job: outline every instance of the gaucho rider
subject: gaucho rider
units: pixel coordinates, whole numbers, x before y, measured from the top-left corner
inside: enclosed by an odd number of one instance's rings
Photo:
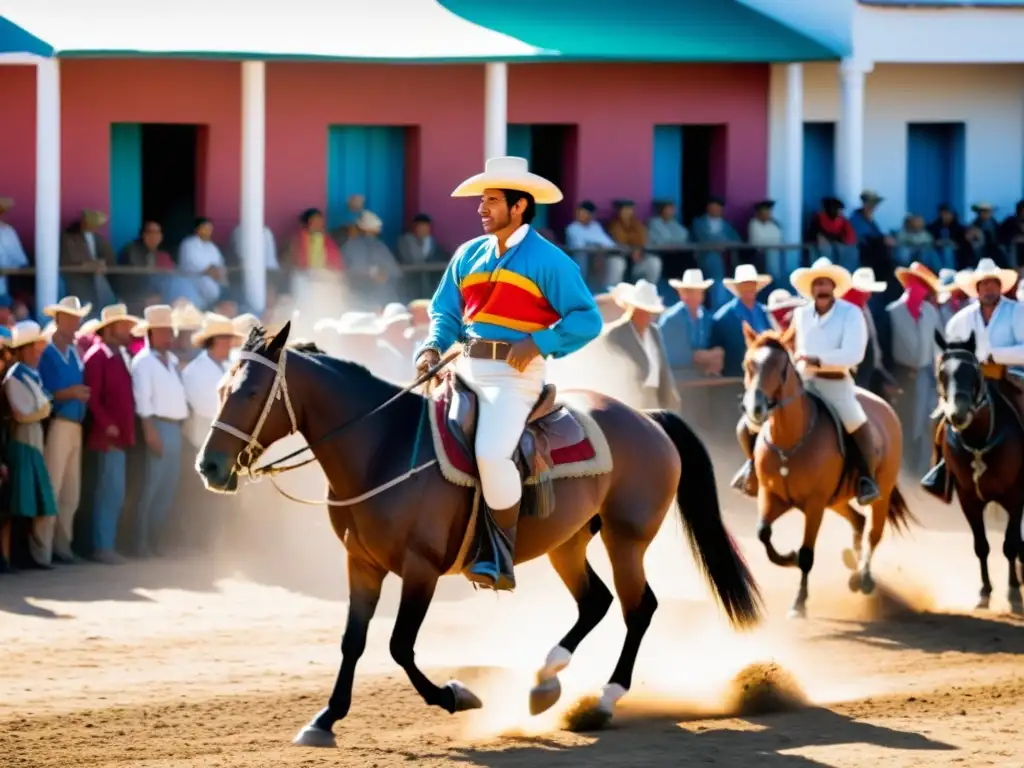
[[[1004,394],[1016,410],[1018,416],[1024,421],[1024,305],[1003,296],[1017,283],[1017,275],[1013,269],[1000,268],[990,259],[981,259],[975,270],[957,274],[956,286],[969,297],[978,299],[963,308],[950,319],[946,327],[947,341],[966,341],[973,332],[975,340],[975,352],[977,359],[983,363],[982,372],[989,384]],[[951,487],[947,483],[947,473],[944,461],[940,459],[921,481],[925,490],[948,503],[951,499]],[[943,434],[937,431],[937,439]]]
[[[441,354],[458,341],[465,347],[456,364],[457,373],[478,393],[479,403],[475,450],[484,501],[495,525],[486,527],[495,533],[489,543],[493,557],[477,558],[468,575],[471,580],[488,588],[514,589],[513,556],[522,489],[519,472],[512,458],[530,413],[543,391],[546,357],[560,357],[578,350],[601,333],[602,317],[575,261],[531,227],[537,204],[558,203],[564,196],[552,182],[528,171],[527,161],[516,156],[488,159],[484,173],[473,176],[455,188],[452,197],[476,197],[484,235],[462,245],[454,255],[431,301],[429,332],[417,356],[417,369],[422,373],[438,363]]]
[[[852,371],[864,358],[868,340],[867,327],[861,310],[855,305],[840,298],[853,284],[849,271],[820,257],[811,267],[794,270],[790,278],[794,289],[810,301],[794,311],[792,323],[795,327],[795,359],[806,389],[819,396],[834,408],[847,432],[852,435],[861,459],[855,497],[859,504],[866,505],[877,499],[879,492],[875,481],[876,459],[874,440],[863,408],[857,398]],[[748,460],[733,481],[733,487],[755,497],[758,489],[752,458],[759,428],[749,425],[744,415],[739,422],[737,435]]]

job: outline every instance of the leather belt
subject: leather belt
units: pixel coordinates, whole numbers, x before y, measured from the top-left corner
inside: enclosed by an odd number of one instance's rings
[[[843,380],[847,378],[849,374],[833,371],[823,371],[819,372],[814,372],[813,375],[815,378],[819,378],[827,380]]]
[[[512,346],[509,342],[481,340],[475,340],[464,347],[463,354],[468,357],[476,359],[498,360],[505,361]]]

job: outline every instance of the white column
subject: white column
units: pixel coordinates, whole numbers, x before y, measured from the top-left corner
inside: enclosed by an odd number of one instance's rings
[[[265,132],[265,64],[261,61],[247,61],[242,63],[242,156],[241,173],[240,244],[246,300],[251,311],[258,314],[264,310],[266,299],[266,265],[264,249]]]
[[[499,157],[507,155],[507,65],[503,63],[487,63],[485,67],[485,91],[484,140],[485,160],[492,157]]]
[[[836,179],[836,192],[850,211],[857,206],[857,201],[864,187],[863,174],[864,94],[866,75],[874,68],[871,64],[846,58],[839,66],[841,100],[835,161]]]
[[[784,187],[785,192],[783,228],[785,243],[802,243],[803,167],[804,154],[803,147],[803,129],[804,125],[803,108],[804,97],[803,88],[803,69],[800,63],[786,64],[786,106],[784,136],[785,146],[784,150],[785,156]]]
[[[36,156],[35,227],[36,306],[41,308],[58,300],[61,189],[61,113],[59,64],[57,59],[40,59],[36,65],[37,88],[36,107]]]

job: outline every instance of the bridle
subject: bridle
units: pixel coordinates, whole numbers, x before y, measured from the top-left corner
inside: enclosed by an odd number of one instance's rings
[[[980,383],[978,390],[971,405],[966,423],[959,427],[955,427],[949,419],[946,412],[949,402],[945,395],[945,389],[941,382],[941,377],[936,377],[938,385],[939,404],[934,415],[944,415],[951,429],[958,433],[968,428],[973,422],[978,412],[987,406],[991,406],[992,401],[987,382],[982,372],[981,365],[974,354],[966,350],[952,349],[944,352],[939,358],[937,367],[941,369],[945,362],[952,359],[970,365],[974,370]]]

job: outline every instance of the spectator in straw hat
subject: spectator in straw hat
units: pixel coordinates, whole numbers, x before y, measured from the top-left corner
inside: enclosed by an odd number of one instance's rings
[[[708,375],[719,375],[724,363],[724,349],[710,347],[712,316],[703,306],[706,293],[714,281],[705,279],[700,269],[686,269],[681,280],[672,278],[668,282],[678,293],[680,301],[659,316],[657,324],[664,342],[670,366],[678,379],[693,379]]]
[[[17,232],[14,227],[4,220],[5,214],[14,207],[14,200],[9,197],[2,197],[0,201],[0,269],[14,269],[27,267],[29,262]],[[0,276],[0,294],[8,294],[7,280],[5,276]]]
[[[54,328],[39,364],[39,371],[44,388],[53,394],[53,406],[45,443],[44,456],[57,504],[58,512],[53,541],[53,559],[58,562],[71,563],[76,559],[72,551],[74,517],[80,503],[82,458],[82,427],[90,392],[84,381],[83,363],[75,344],[75,335],[78,331],[83,317],[89,314],[92,305],[82,304],[78,297],[70,296],[42,309],[44,315],[53,318]]]
[[[62,235],[60,251],[60,266],[78,268],[79,272],[65,273],[63,277],[68,293],[82,297],[95,305],[115,301],[114,292],[104,273],[107,267],[116,265],[116,255],[109,242],[99,231],[107,222],[107,215],[101,211],[85,210],[77,221],[71,224]]]
[[[363,211],[356,222],[358,235],[347,240],[341,249],[350,289],[367,303],[366,308],[376,309],[390,301],[397,299],[403,273],[390,249],[380,238],[383,223],[377,215],[370,211]]]
[[[176,334],[172,308],[167,305],[156,305],[146,308],[143,321],[132,330],[133,335],[146,338],[146,346],[132,361],[131,372],[136,410],[141,421],[146,448],[144,482],[136,514],[136,553],[143,558],[160,550],[162,534],[173,502],[180,475],[182,427],[189,414],[187,399],[179,371],[179,359],[170,351]]]
[[[129,314],[125,304],[116,304],[103,308],[93,327],[94,341],[84,357],[85,382],[90,388],[88,407],[91,419],[86,442],[87,449],[95,454],[97,461],[91,525],[93,559],[104,564],[119,564],[125,560],[115,549],[119,518],[125,503],[127,483],[127,452],[135,443],[135,404],[130,370],[131,360],[127,347],[139,319]]]
[[[27,540],[28,550],[21,559],[21,564],[44,569],[51,568],[53,532],[57,514],[56,504],[44,457],[44,433],[42,423],[51,414],[51,394],[45,390],[38,369],[39,361],[48,343],[39,325],[33,321],[22,321],[15,326],[9,345],[17,362],[8,371],[3,382],[4,392],[11,409],[14,426],[8,453],[11,479],[11,505],[20,529],[15,538]]]
[[[773,328],[778,331],[782,332],[788,329],[791,323],[794,310],[798,307],[803,305],[807,302],[800,297],[794,297],[786,288],[777,288],[769,293],[767,300],[767,308]]]
[[[206,313],[202,327],[191,335],[191,344],[202,351],[182,371],[182,380],[190,411],[190,415],[186,428],[186,435],[195,453],[201,447],[220,408],[218,389],[225,373],[230,369],[229,359],[232,348],[245,337],[230,319],[221,315]]]
[[[746,350],[742,327],[745,321],[758,333],[771,329],[771,323],[765,306],[757,301],[757,294],[771,283],[771,276],[758,273],[752,264],[740,264],[736,268],[733,278],[725,278],[723,282],[727,291],[733,294],[734,298],[723,305],[715,312],[712,323],[711,346],[724,348],[723,376],[734,377],[742,375],[742,363]]]
[[[212,240],[214,229],[213,221],[205,217],[196,218],[193,234],[183,240],[180,245],[178,263],[181,271],[190,275],[198,292],[202,307],[209,307],[215,304],[228,284],[225,262],[219,247]]]

